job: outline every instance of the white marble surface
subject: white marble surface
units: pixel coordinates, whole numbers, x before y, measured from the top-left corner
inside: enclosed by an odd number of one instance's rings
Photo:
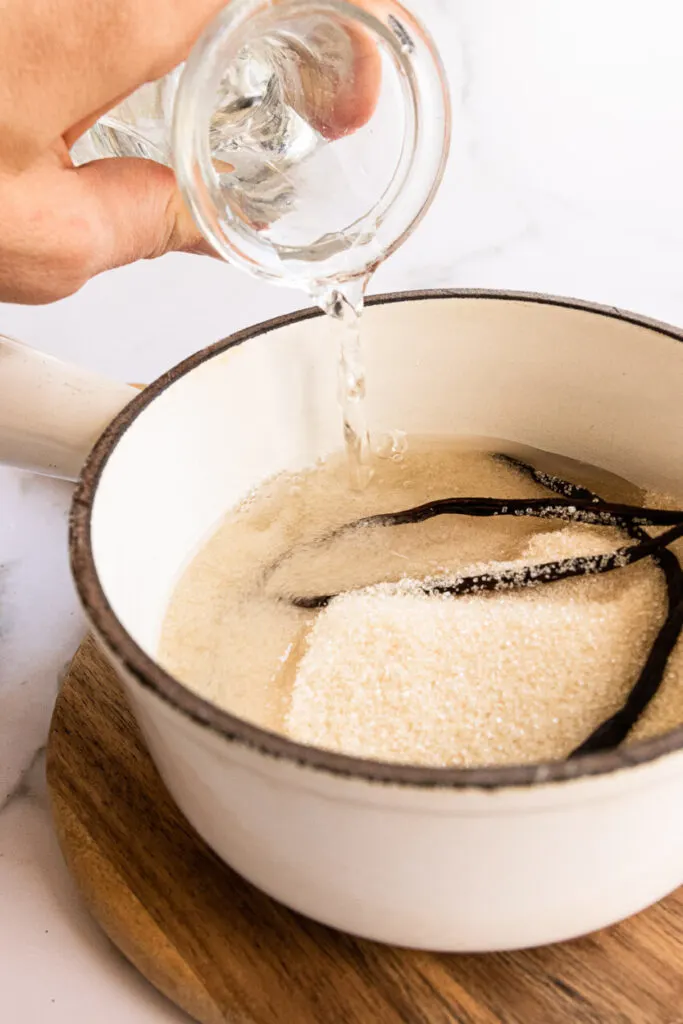
[[[373,290],[427,286],[477,286],[549,291],[617,305],[683,325],[683,62],[679,56],[683,12],[669,0],[549,3],[535,0],[420,0],[419,8],[438,38],[450,74],[455,108],[455,140],[446,182],[437,204],[417,234],[377,276]],[[67,485],[0,468],[0,1019],[17,1024],[84,1022],[144,1024],[184,1019],[126,965],[89,920],[64,870],[51,829],[45,797],[42,751],[58,681],[85,628],[69,577],[66,554]],[[0,306],[0,331],[122,379],[146,381],[194,350],[245,325],[303,304],[298,294],[272,289],[200,257],[169,257],[160,262],[112,272],[60,304],[38,309]]]

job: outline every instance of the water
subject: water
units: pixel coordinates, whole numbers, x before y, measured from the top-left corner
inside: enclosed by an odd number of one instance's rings
[[[408,438],[404,431],[397,428],[372,439],[369,431],[366,395],[366,374],[362,348],[362,317],[364,305],[363,298],[368,279],[332,285],[318,297],[318,303],[336,327],[332,333],[339,347],[338,399],[341,409],[349,482],[353,490],[362,491],[373,478],[372,458],[402,462],[408,450]]]
[[[365,367],[362,355],[361,328],[363,305],[363,288],[355,282],[351,285],[332,285],[319,300],[319,304],[335,326],[333,333],[338,342],[339,355],[338,398],[342,413],[343,433],[347,459],[350,486],[357,491],[366,487],[372,477],[372,470],[370,466],[371,448],[367,413]]]
[[[212,157],[226,201],[238,214],[267,231],[297,204],[300,187],[296,179],[302,166],[321,144],[319,135],[296,109],[290,95],[294,93],[291,49],[282,45],[282,41],[270,36],[265,40],[257,40],[244,47],[234,62],[228,66],[220,86],[210,130],[210,142]]]

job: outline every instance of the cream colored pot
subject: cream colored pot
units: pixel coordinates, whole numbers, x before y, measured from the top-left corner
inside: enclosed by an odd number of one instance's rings
[[[82,601],[103,648],[119,671],[156,763],[183,813],[221,857],[249,880],[287,905],[330,925],[382,941],[439,950],[501,950],[562,940],[609,924],[638,911],[683,883],[683,730],[615,752],[560,763],[480,770],[438,770],[367,762],[301,746],[236,719],[193,694],[154,661],[168,595],[187,559],[227,508],[276,471],[303,467],[340,446],[340,419],[336,401],[336,355],[323,317],[311,311],[252,328],[194,356],[133,398],[104,432],[86,462],[74,501],[72,521],[73,570]],[[372,427],[422,433],[500,436],[585,460],[661,490],[683,493],[683,347],[679,331],[616,310],[538,296],[490,293],[420,293],[373,300],[363,324]],[[67,372],[2,342],[0,349],[0,458],[69,476],[98,432],[132,392]],[[48,415],[45,391],[59,399]]]

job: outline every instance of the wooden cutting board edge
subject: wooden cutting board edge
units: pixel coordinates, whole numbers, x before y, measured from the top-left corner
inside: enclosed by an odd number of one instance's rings
[[[288,911],[240,879],[207,848],[175,807],[152,763],[114,673],[92,638],[87,638],[77,653],[57,699],[48,743],[47,772],[55,826],[64,857],[90,911],[112,941],[155,987],[202,1024],[651,1024],[683,1024],[683,889],[648,911],[616,927],[571,943],[524,952],[481,956],[454,956],[395,949],[342,935]]]

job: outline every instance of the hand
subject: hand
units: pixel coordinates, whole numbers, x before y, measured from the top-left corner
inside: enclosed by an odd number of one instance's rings
[[[155,258],[170,251],[209,252],[182,200],[172,170],[148,161],[132,159],[101,160],[75,169],[69,155],[70,146],[106,112],[142,84],[159,78],[185,59],[204,26],[226,4],[223,0],[4,0],[0,26],[0,301],[44,303],[72,294],[97,273],[141,259]],[[364,124],[374,108],[380,70],[379,55],[361,34],[352,39],[357,64],[352,87],[313,100],[319,126],[331,138]]]

